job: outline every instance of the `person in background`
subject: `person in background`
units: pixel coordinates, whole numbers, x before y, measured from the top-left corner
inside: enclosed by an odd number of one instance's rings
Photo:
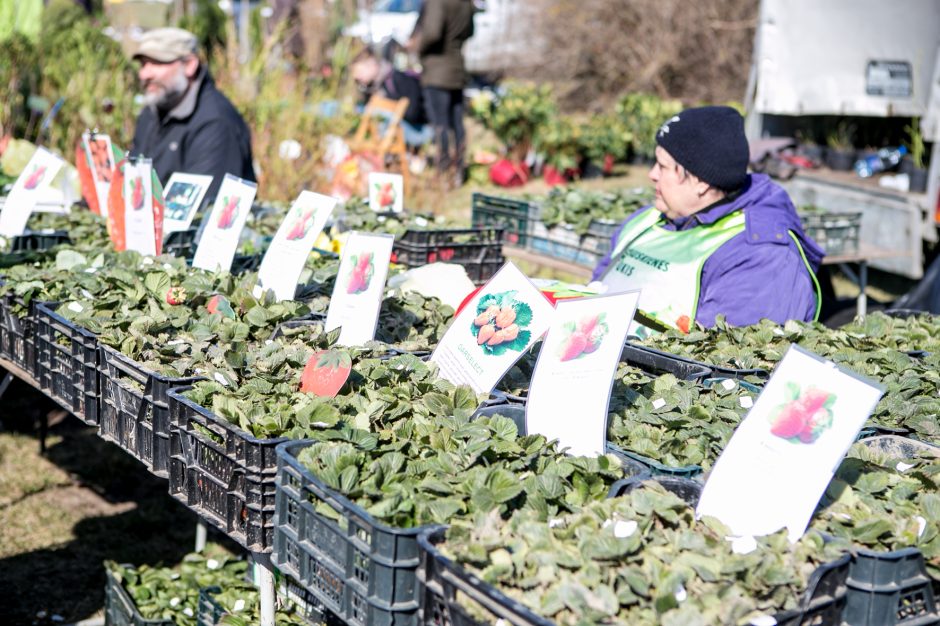
[[[217,89],[207,69],[198,59],[196,37],[187,31],[175,28],[160,28],[144,34],[133,57],[139,64],[138,76],[144,91],[145,106],[138,118],[130,154],[150,158],[161,182],[165,184],[174,172],[213,175],[213,182],[206,195],[207,202],[214,198],[226,172],[250,181],[256,181],[253,166],[250,132],[243,118],[228,99]]]
[[[426,0],[421,8],[413,37],[422,67],[421,83],[424,88],[425,106],[435,133],[438,156],[438,170],[443,173],[455,168],[457,185],[465,181],[465,168],[464,155],[466,142],[463,121],[464,107],[463,90],[466,80],[466,73],[462,49],[464,42],[472,36],[474,31],[473,18],[475,7],[472,0]]]
[[[391,100],[408,99],[408,106],[405,112],[402,125],[407,145],[412,148],[424,145],[432,138],[433,130],[428,124],[428,117],[425,109],[420,76],[395,69],[390,61],[377,57],[370,49],[364,49],[351,63],[350,74],[367,101],[373,94],[377,93]]]
[[[747,174],[749,154],[742,116],[731,107],[710,106],[688,109],[666,121],[656,133],[655,163],[648,174],[655,187],[655,203],[630,215],[613,237],[611,249],[594,270],[594,280],[600,280],[611,293],[641,288],[639,309],[657,324],[687,332],[695,322],[711,328],[720,314],[732,325],[749,325],[766,318],[781,323],[791,320],[811,321],[819,317],[820,293],[815,274],[825,253],[804,233],[795,208],[786,191],[764,174]]]

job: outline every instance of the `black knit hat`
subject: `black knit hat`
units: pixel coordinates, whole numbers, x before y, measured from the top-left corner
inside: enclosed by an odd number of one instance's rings
[[[657,131],[656,142],[690,173],[712,186],[725,191],[734,191],[744,186],[747,180],[747,168],[749,160],[749,147],[744,131],[744,118],[734,109],[727,106],[706,106],[686,110],[666,121]]]

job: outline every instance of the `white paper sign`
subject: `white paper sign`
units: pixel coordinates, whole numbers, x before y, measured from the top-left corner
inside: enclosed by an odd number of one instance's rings
[[[348,346],[361,345],[374,338],[384,292],[394,240],[394,236],[387,234],[366,234],[353,231],[350,235],[343,249],[343,254],[334,287],[326,320],[326,329],[343,328],[337,343]]]
[[[164,201],[165,205],[163,234],[165,238],[169,233],[188,230],[195,215],[198,210],[207,191],[214,177],[207,175],[200,175],[176,172],[172,174],[164,190]]]
[[[220,269],[229,271],[236,252],[240,236],[249,215],[257,189],[256,183],[244,180],[227,173],[221,185],[212,210],[193,259],[193,267],[214,271]]]
[[[111,183],[116,165],[113,159],[113,148],[110,136],[105,134],[91,133],[87,131],[82,135],[83,146],[90,165],[90,169],[95,186],[96,195],[98,202],[100,215],[107,219],[108,211],[108,200]]]
[[[373,172],[368,175],[369,199],[369,205],[372,210],[378,212],[392,212],[399,213],[403,211],[403,177],[399,174],[377,173]]]
[[[15,183],[3,206],[3,210],[0,214],[0,236],[11,237],[22,234],[37,202],[60,170],[64,163],[59,157],[39,146],[36,151]]]
[[[128,161],[124,166],[124,210],[125,244],[127,250],[133,250],[145,255],[156,256],[155,241],[155,227],[153,213],[152,178],[152,165],[150,159],[140,159],[135,163]]]
[[[455,384],[467,384],[480,393],[490,391],[513,365],[549,327],[555,308],[516,266],[508,261],[466,306],[455,319],[429,360],[438,365],[441,376]]]
[[[561,448],[568,448],[569,454],[592,456],[603,454],[605,450],[610,392],[639,296],[639,290],[619,294],[558,301],[552,323],[540,350],[533,375],[526,407],[526,433],[541,434],[550,440],[558,439]]]
[[[298,281],[314,243],[324,227],[337,202],[335,198],[303,190],[291,207],[265,254],[258,272],[258,285],[263,290],[272,290],[278,300],[288,300],[294,297]]]
[[[727,525],[736,537],[762,536],[787,527],[790,540],[795,542],[802,536],[818,503],[835,471],[884,391],[883,387],[796,346],[791,346],[745,419],[740,424],[716,463],[704,487],[697,509],[698,516],[714,516]]]

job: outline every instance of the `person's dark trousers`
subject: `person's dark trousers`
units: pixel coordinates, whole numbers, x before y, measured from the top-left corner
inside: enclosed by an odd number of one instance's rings
[[[464,109],[463,94],[462,90],[441,89],[434,87],[424,87],[425,101],[428,117],[435,131],[436,142],[438,151],[438,171],[445,171],[456,165],[458,176],[462,176],[464,171],[465,134],[463,121]],[[454,155],[450,152],[452,145]]]

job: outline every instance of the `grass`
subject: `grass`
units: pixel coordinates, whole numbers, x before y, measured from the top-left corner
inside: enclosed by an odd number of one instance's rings
[[[150,475],[143,466],[115,446],[100,439],[95,431],[70,416],[50,427],[46,456],[40,455],[38,439],[31,426],[40,412],[51,408],[38,392],[17,382],[7,392],[0,407],[0,418],[7,430],[0,432],[0,588],[4,589],[0,605],[0,624],[54,624],[53,616],[60,616],[66,623],[82,620],[102,613],[105,578],[102,562],[106,559],[137,564],[161,562],[175,564],[193,547],[196,517],[167,494],[167,482]]]

